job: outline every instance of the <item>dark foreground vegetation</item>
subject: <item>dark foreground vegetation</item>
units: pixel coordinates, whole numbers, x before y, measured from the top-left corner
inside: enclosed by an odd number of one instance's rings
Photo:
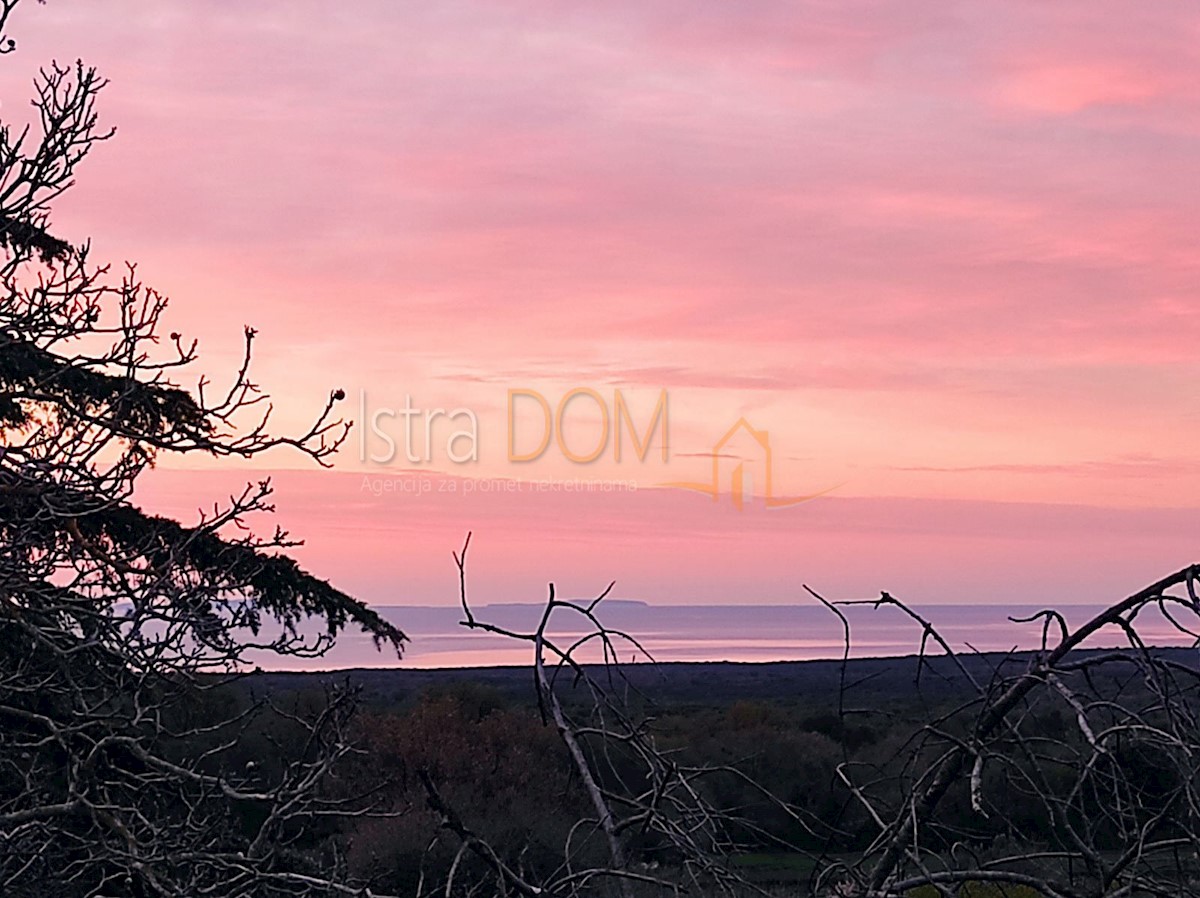
[[[702,785],[711,807],[725,815],[731,868],[747,894],[760,887],[774,894],[812,894],[820,872],[852,860],[870,847],[879,830],[837,771],[844,765],[877,771],[895,796],[900,792],[914,734],[972,701],[975,681],[1029,669],[1032,653],[967,655],[960,665],[946,656],[769,663],[680,663],[628,666],[622,670],[622,687],[632,712],[644,717],[660,749],[685,766],[713,769]],[[363,704],[354,729],[362,752],[344,768],[345,785],[381,784],[380,798],[397,817],[357,822],[341,832],[351,872],[395,894],[419,894],[453,863],[459,843],[429,802],[425,774],[461,821],[503,856],[519,857],[530,879],[544,878],[562,864],[566,835],[590,812],[571,760],[552,723],[542,720],[527,668],[500,667],[428,671],[396,669],[308,673],[257,673],[235,686],[240,704],[270,696],[279,707],[318,708],[329,690],[354,688]],[[992,825],[972,805],[968,783],[947,798],[937,829],[956,838],[959,851],[994,858],[1016,852],[1034,872],[1057,866],[1031,857],[1061,842],[1063,831],[1039,803],[1013,792],[1003,818]],[[1170,765],[1135,740],[1120,748],[1116,760],[1130,781],[1131,797],[1165,796],[1172,787]],[[1030,707],[1024,726],[1028,741],[1067,746],[1084,739],[1073,705],[1064,700]],[[1122,696],[1126,702],[1147,698],[1134,664],[1107,668],[1079,697],[1093,704],[1103,696]],[[661,873],[682,860],[667,842],[643,838],[632,845],[632,869]],[[972,882],[952,895],[1039,895],[1030,885]],[[639,775],[634,764],[622,765],[618,754],[606,785],[615,795]],[[273,752],[270,726],[243,741],[248,760]],[[1161,649],[1153,655],[1166,664],[1188,664],[1193,650]],[[464,879],[489,879],[487,865],[474,858],[459,872]],[[1098,846],[1101,854],[1116,859],[1122,844],[1115,830]],[[1171,862],[1194,870],[1193,847],[1181,845]],[[1078,663],[1098,662],[1108,650],[1080,650],[1073,658]],[[1069,779],[1070,758],[1064,755],[1061,770],[1046,775]],[[913,885],[908,895],[941,894]],[[609,671],[590,666],[588,674],[603,679]],[[591,702],[585,690],[576,701]]]

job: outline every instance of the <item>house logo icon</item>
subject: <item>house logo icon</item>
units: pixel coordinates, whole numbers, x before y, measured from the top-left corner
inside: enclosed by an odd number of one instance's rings
[[[756,501],[755,483],[762,483],[761,495],[766,509],[780,509],[804,503],[826,494],[836,487],[800,497],[781,497],[774,494],[772,450],[768,431],[754,428],[744,417],[740,417],[711,449],[711,482],[675,482],[662,484],[669,487],[686,489],[710,495],[714,501],[719,501],[724,483],[735,507],[740,511],[748,504]]]

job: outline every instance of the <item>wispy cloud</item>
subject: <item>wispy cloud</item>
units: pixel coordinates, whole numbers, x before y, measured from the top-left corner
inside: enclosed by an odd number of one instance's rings
[[[1179,2],[1138,10],[1114,2],[808,3],[382,3],[148,4],[120,2],[23,7],[15,24],[21,50],[0,65],[4,115],[22,116],[33,65],[81,56],[110,76],[101,118],[120,127],[116,140],[99,148],[55,213],[55,229],[74,241],[95,234],[97,255],[140,260],[142,275],[174,297],[171,326],[201,336],[205,370],[219,378],[239,352],[242,323],[262,329],[255,378],[274,393],[284,426],[301,426],[329,387],[480,412],[486,439],[501,445],[506,386],[671,391],[671,444],[685,467],[742,414],[769,429],[794,492],[845,481],[856,497],[1180,506],[1200,483],[1192,458],[1200,437],[1196,217],[1200,209],[1200,12]],[[372,518],[384,538],[340,544],[381,584],[399,537],[432,553],[483,507],[434,526]],[[621,531],[630,515],[649,514],[633,552],[640,570],[685,557],[676,526],[689,516],[666,501],[670,514],[618,506],[577,526]],[[557,541],[575,509],[555,504],[493,519],[512,546]],[[775,555],[734,540],[763,589],[792,579],[792,549],[767,539]],[[1079,527],[1056,558],[1034,549],[1019,564],[1063,568],[1090,555]],[[862,559],[812,535],[811,556],[854,565]],[[875,542],[858,547],[880,563],[917,571],[899,553]],[[953,565],[965,590],[971,569],[998,570],[980,551]],[[333,514],[300,504],[290,512],[301,523]],[[1016,538],[995,529],[977,538],[996,547]],[[496,452],[476,473],[506,474]],[[957,539],[940,523],[929,539]],[[1078,518],[1107,527],[1099,511]]]

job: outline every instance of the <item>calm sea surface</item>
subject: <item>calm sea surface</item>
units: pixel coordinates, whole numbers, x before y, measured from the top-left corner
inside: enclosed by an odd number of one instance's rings
[[[647,661],[650,654],[657,661],[734,661],[757,662],[842,657],[844,629],[836,616],[819,605],[796,606],[760,605],[653,606],[637,602],[615,600],[601,604],[599,613],[606,626],[626,632],[641,644],[618,641],[620,661]],[[391,607],[376,609],[406,632],[411,641],[401,662],[386,653],[377,652],[369,638],[353,632],[343,633],[334,649],[321,659],[281,663],[279,658],[262,658],[262,667],[324,669],[397,666],[423,668],[529,664],[532,659],[532,644],[461,627],[462,610],[454,607]],[[1015,648],[1036,648],[1041,646],[1043,623],[1015,623],[1008,618],[1028,616],[1040,610],[1034,606],[987,606],[945,605],[917,608],[956,650],[1006,651]],[[851,625],[851,656],[862,657],[913,654],[921,647],[922,627],[894,608],[853,607],[845,610]],[[526,633],[536,627],[542,611],[540,605],[486,605],[473,609],[477,620]],[[1190,646],[1192,638],[1176,630],[1155,610],[1139,620],[1139,632],[1148,644]],[[581,616],[559,610],[551,630],[567,644],[584,633]],[[1098,606],[1073,605],[1060,608],[1071,624],[1084,623],[1102,608]],[[1112,629],[1088,644],[1096,647],[1126,644],[1120,632]],[[1189,615],[1188,623],[1196,630],[1196,619]],[[594,651],[583,660],[597,660]]]

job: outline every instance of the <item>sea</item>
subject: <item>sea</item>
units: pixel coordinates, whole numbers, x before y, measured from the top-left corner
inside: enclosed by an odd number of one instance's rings
[[[792,605],[657,605],[624,599],[602,601],[593,612],[610,634],[607,646],[595,636],[595,624],[581,612],[585,602],[555,609],[545,632],[563,650],[583,640],[576,651],[581,661],[599,661],[605,656],[623,663],[702,661],[758,662],[819,659],[901,656],[925,652],[1003,652],[1052,646],[1060,636],[1059,624],[1043,617],[1028,621],[1043,609],[1036,606],[937,605],[913,608],[918,620],[893,606],[855,605],[840,608],[845,620],[819,603]],[[539,626],[545,605],[508,603],[471,608],[472,628],[462,607],[378,606],[374,609],[406,633],[408,641],[400,658],[388,649],[378,650],[369,636],[348,629],[325,655],[316,659],[267,656],[254,659],[263,669],[448,668],[531,665],[536,647],[529,637]],[[1149,609],[1136,620],[1139,635],[1147,645],[1195,647],[1200,617],[1171,611],[1181,629],[1157,609]],[[1104,609],[1099,605],[1068,605],[1057,608],[1069,626],[1079,626]],[[1108,628],[1085,644],[1092,648],[1128,646],[1128,637],[1119,628]],[[498,628],[512,635],[501,635],[482,626]]]

